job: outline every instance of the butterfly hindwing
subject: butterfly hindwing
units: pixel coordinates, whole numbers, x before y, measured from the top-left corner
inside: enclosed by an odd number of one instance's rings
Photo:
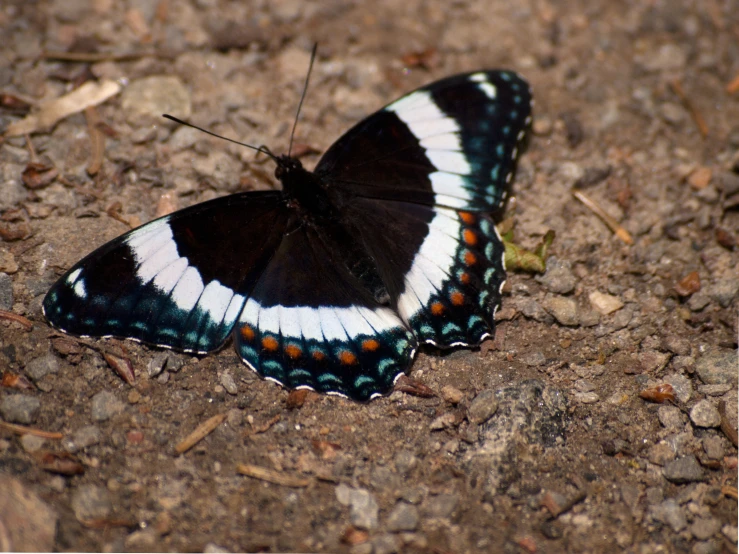
[[[73,267],[49,291],[43,305],[45,315],[54,327],[80,336],[112,336],[132,338],[147,343],[195,352],[211,352],[224,342],[246,301],[245,292],[251,288],[277,247],[287,216],[278,192],[233,195],[206,202],[153,221],[129,232],[98,249]]]
[[[397,377],[408,368],[415,352],[416,340],[394,312],[374,300],[342,263],[342,251],[333,252],[309,226],[300,225],[287,233],[249,298],[234,331],[237,350],[244,361],[263,376],[292,388],[310,388],[321,392],[338,393],[357,399],[365,400],[389,390]]]
[[[356,200],[349,212],[347,228],[357,235],[375,260],[392,298],[392,305],[420,342],[427,342],[438,346],[477,345],[492,332],[494,313],[500,302],[500,289],[504,280],[503,247],[491,220],[485,215],[411,203],[360,198]]]
[[[316,168],[316,173],[330,182],[335,182],[358,195],[377,198],[397,198],[403,190],[412,201],[428,202],[456,209],[491,212],[500,208],[513,175],[516,160],[525,142],[527,128],[530,123],[532,97],[528,85],[515,73],[503,70],[462,74],[438,81],[404,96],[359,123],[338,140],[324,155]],[[425,193],[414,198],[409,193]]]

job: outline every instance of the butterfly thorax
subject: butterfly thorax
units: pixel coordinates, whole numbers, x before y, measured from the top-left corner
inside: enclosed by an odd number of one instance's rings
[[[337,217],[337,210],[327,193],[323,180],[314,173],[306,170],[298,159],[285,155],[277,157],[277,166],[275,170],[275,177],[281,181],[283,188],[283,193],[288,204],[299,210],[303,216],[309,219],[318,219],[329,218],[333,219]]]

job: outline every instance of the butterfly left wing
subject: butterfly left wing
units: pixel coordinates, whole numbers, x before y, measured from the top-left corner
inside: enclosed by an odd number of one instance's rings
[[[532,96],[527,83],[515,73],[507,71],[481,71],[451,77],[432,83],[406,95],[357,124],[327,150],[314,172],[330,184],[359,196],[440,205],[455,209],[491,212],[500,208],[505,198],[531,119]]]
[[[246,301],[246,295],[259,277],[282,237],[287,214],[280,192],[266,191],[231,195],[199,204],[153,221],[129,232],[106,244],[75,265],[53,285],[43,302],[44,315],[55,328],[80,336],[116,336],[186,351],[202,353],[216,349],[225,341]]]

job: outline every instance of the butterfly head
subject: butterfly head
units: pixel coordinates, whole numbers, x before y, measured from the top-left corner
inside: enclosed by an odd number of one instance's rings
[[[291,176],[303,171],[302,163],[296,158],[284,154],[275,158],[277,165],[275,169],[275,177],[282,182],[283,182]]]

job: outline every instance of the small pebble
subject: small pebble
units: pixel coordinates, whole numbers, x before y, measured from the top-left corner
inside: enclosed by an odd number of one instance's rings
[[[699,517],[694,520],[689,529],[695,538],[699,540],[705,540],[713,536],[719,532],[721,528],[721,524],[719,520],[715,518],[707,518]]]
[[[459,496],[456,494],[439,494],[428,499],[424,507],[427,515],[432,518],[448,518],[457,507],[459,500]]]
[[[451,412],[447,412],[435,418],[430,424],[429,428],[433,431],[449,428],[454,426],[458,421],[456,414]]]
[[[387,518],[387,529],[392,532],[409,531],[413,531],[418,527],[419,519],[418,509],[414,506],[404,502],[399,502],[390,513]]]
[[[545,299],[543,303],[544,309],[552,315],[561,325],[568,326],[575,326],[579,324],[579,308],[577,303],[574,299],[560,296],[552,296]]]
[[[738,539],[738,529],[736,525],[727,524],[722,527],[721,531],[723,535],[733,543],[737,545]]]
[[[234,395],[238,394],[238,387],[231,373],[227,371],[220,374],[220,382],[223,387],[229,394]]]
[[[98,519],[102,519],[108,516],[112,509],[112,503],[110,498],[110,494],[106,488],[94,485],[84,484],[76,488],[72,494],[71,505],[77,519],[81,521]]]
[[[698,392],[704,395],[709,396],[720,396],[726,393],[732,389],[732,385],[728,384],[716,384],[714,385],[700,385],[698,388]]]
[[[20,437],[21,445],[26,452],[31,453],[37,452],[43,448],[46,442],[44,438],[29,434],[27,434]]]
[[[498,409],[498,403],[495,397],[495,391],[491,389],[486,389],[479,393],[470,404],[468,411],[468,417],[469,421],[478,425],[484,423],[492,417]]]
[[[687,521],[683,510],[676,500],[671,498],[664,501],[658,504],[651,506],[650,511],[651,516],[655,519],[670,526],[674,532],[679,532],[687,526]]]
[[[58,358],[50,353],[34,359],[27,363],[24,369],[25,374],[34,381],[38,381],[50,373],[54,374],[58,372],[60,366]]]
[[[396,453],[394,461],[396,468],[399,474],[404,475],[410,471],[417,466],[418,462],[418,458],[410,451],[406,450],[402,450]]]
[[[12,279],[8,274],[0,272],[0,309],[7,310],[11,310],[14,303],[14,300],[12,284]]]
[[[365,489],[354,489],[342,483],[336,489],[337,500],[342,504],[350,506],[350,518],[352,525],[360,529],[369,530],[375,529],[378,525],[379,507],[376,501],[370,492]]]
[[[675,406],[667,405],[661,405],[658,410],[658,417],[660,422],[665,428],[673,430],[680,429],[682,428],[685,422],[684,416],[680,409]]]
[[[575,401],[582,404],[591,404],[599,402],[599,397],[597,393],[593,392],[577,392],[573,395]]]
[[[551,292],[558,294],[568,294],[574,291],[576,286],[577,280],[571,269],[571,263],[567,260],[560,260],[552,255],[546,261],[546,272],[542,275],[536,277],[536,280],[541,283]]]
[[[714,404],[710,401],[704,399],[695,404],[690,411],[690,419],[696,426],[710,428],[719,426],[721,421],[719,412]]]
[[[738,374],[736,364],[736,351],[731,349],[727,349],[715,347],[708,347],[704,353],[697,360],[695,366],[695,370],[701,380],[705,384],[737,384]]]
[[[124,403],[118,400],[114,393],[107,391],[101,391],[93,396],[92,401],[91,416],[94,421],[100,422],[105,421],[122,412],[125,407]]]
[[[5,421],[25,425],[29,425],[35,422],[40,412],[41,404],[39,400],[33,396],[21,394],[11,394],[4,397],[0,402],[0,413]]]
[[[679,374],[671,374],[664,377],[664,382],[670,384],[673,388],[675,396],[680,402],[685,403],[689,401],[692,396],[692,381],[683,375]]]
[[[387,533],[376,536],[371,542],[373,548],[372,552],[375,554],[395,554],[400,552],[400,545],[397,537],[392,534]]]
[[[702,443],[704,451],[709,459],[718,460],[722,460],[726,453],[723,440],[717,436],[710,436],[703,438]]]
[[[669,445],[663,442],[653,445],[648,452],[647,457],[650,462],[656,465],[663,466],[667,463],[675,459],[675,452]]]
[[[703,481],[707,479],[705,472],[693,455],[689,455],[674,460],[664,465],[663,474],[666,479],[676,484],[688,483],[698,481]]]
[[[602,315],[607,315],[621,309],[625,305],[618,297],[596,291],[594,291],[589,294],[588,298],[592,307]]]
[[[459,403],[464,397],[464,394],[458,389],[450,385],[444,385],[441,390],[441,395],[444,400],[449,403],[455,405]]]

